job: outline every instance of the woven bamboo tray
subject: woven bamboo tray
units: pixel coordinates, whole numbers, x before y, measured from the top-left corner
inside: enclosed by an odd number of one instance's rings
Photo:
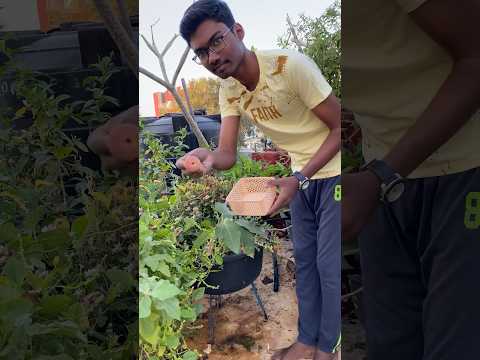
[[[270,209],[276,197],[276,188],[267,186],[268,182],[274,179],[273,177],[251,177],[240,179],[234,186],[226,198],[226,202],[230,207],[234,214],[242,216],[265,216]]]

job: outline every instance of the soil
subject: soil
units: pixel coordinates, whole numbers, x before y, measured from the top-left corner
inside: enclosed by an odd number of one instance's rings
[[[201,354],[203,360],[269,360],[274,351],[287,346],[296,340],[297,332],[297,304],[295,290],[295,267],[291,242],[286,238],[281,242],[278,252],[278,260],[280,272],[280,285],[278,293],[273,291],[273,261],[270,253],[265,253],[262,272],[255,283],[268,315],[266,322],[250,287],[229,295],[223,296],[221,308],[216,309],[215,344],[209,344],[208,327],[208,311],[215,311],[209,308],[208,299],[203,302],[205,312],[190,333],[186,343]],[[362,328],[358,321],[355,323],[354,319],[344,319],[343,325],[342,360],[364,360],[364,346]]]

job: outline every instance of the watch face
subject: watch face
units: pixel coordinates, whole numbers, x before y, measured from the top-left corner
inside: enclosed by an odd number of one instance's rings
[[[403,182],[399,182],[399,183],[393,185],[390,189],[386,195],[386,199],[390,202],[393,202],[397,200],[403,193],[405,189],[405,186]]]
[[[310,183],[309,180],[306,180],[302,182],[300,186],[302,190],[306,190],[308,187]]]

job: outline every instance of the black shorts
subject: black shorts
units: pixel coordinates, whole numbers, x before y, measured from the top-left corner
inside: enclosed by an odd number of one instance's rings
[[[443,176],[408,180],[405,193],[393,204],[382,204],[360,236],[360,244],[364,291],[368,360],[480,360],[480,167],[465,172]]]

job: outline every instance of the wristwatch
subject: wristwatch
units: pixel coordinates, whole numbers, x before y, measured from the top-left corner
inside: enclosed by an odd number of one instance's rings
[[[299,171],[295,171],[292,175],[297,178],[297,179],[299,182],[299,190],[306,190],[308,187],[310,183],[310,179],[305,176],[300,172]]]
[[[362,170],[368,170],[370,171],[379,178],[381,184],[380,201],[386,201],[390,203],[396,201],[404,193],[405,189],[405,179],[386,164],[383,160],[374,159],[360,168]]]

